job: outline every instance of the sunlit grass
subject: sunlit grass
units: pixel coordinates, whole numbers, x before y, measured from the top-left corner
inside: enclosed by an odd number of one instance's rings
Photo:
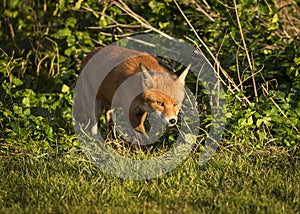
[[[255,213],[259,212],[270,213],[296,213],[300,207],[300,185],[299,181],[300,163],[299,159],[280,151],[247,153],[234,152],[227,150],[220,150],[213,159],[203,165],[198,165],[197,158],[193,155],[179,167],[163,176],[154,179],[137,181],[123,180],[104,173],[95,167],[80,153],[76,152],[64,155],[46,155],[40,158],[36,158],[28,155],[2,156],[0,164],[1,181],[0,186],[0,197],[1,213],[133,213],[197,213],[201,212],[208,213]]]

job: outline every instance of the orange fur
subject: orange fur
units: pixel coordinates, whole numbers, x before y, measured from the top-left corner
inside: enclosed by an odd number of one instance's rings
[[[106,59],[112,59],[121,55],[132,55],[133,57],[117,65],[104,79],[97,93],[96,103],[98,103],[95,117],[99,118],[104,108],[106,112],[111,110],[113,99],[117,90],[129,77],[136,76],[136,77],[121,93],[120,98],[116,101],[116,105],[120,107],[125,107],[126,103],[135,92],[140,90],[143,92],[137,95],[130,104],[128,115],[129,120],[135,131],[145,134],[146,133],[144,123],[149,113],[154,112],[158,115],[165,124],[169,126],[177,124],[177,116],[184,97],[184,81],[187,71],[184,72],[178,79],[176,75],[170,73],[166,68],[162,67],[154,57],[146,53],[142,53],[132,50],[115,46],[110,46],[103,48],[109,51]],[[91,53],[87,58],[86,62],[98,51],[103,50],[100,48]],[[110,123],[111,119],[108,112],[106,115],[106,124]],[[96,133],[95,129],[93,129],[92,134]]]

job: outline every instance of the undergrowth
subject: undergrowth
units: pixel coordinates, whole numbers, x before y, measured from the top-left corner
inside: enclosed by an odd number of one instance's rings
[[[299,51],[298,18],[299,11],[293,1],[279,4],[275,2],[243,1],[234,4],[228,2],[220,3],[216,2],[202,3],[193,2],[189,7],[186,3],[176,4],[172,1],[157,2],[153,0],[148,2],[105,2],[100,3],[76,1],[43,2],[5,1],[2,9],[1,33],[1,101],[0,110],[1,139],[5,144],[18,142],[23,145],[29,145],[45,151],[53,149],[63,151],[76,146],[71,114],[73,89],[79,74],[80,62],[86,54],[95,46],[110,43],[128,35],[151,30],[157,33],[166,33],[176,37],[184,38],[205,54],[220,72],[220,78],[227,92],[227,126],[223,141],[230,144],[262,148],[267,145],[283,146],[295,153],[299,148],[300,87],[299,70],[300,60]],[[175,14],[170,11],[179,11],[183,15]],[[138,13],[146,10],[142,18]],[[197,81],[193,80],[188,85],[193,85]],[[198,100],[201,105],[206,104]]]

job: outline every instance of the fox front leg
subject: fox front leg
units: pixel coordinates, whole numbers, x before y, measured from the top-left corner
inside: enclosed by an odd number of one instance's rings
[[[94,118],[92,118],[90,119],[91,123],[91,133],[92,135],[96,135],[98,132],[98,123],[103,110],[104,105],[103,103],[100,99],[96,99],[95,104],[95,111],[94,109],[95,113]]]
[[[114,110],[112,109],[106,109],[105,111],[106,127],[106,133],[107,139],[116,139],[116,134],[115,125],[113,121],[112,116]]]
[[[144,128],[144,123],[147,117],[148,113],[146,112],[145,112],[140,116],[141,115],[136,115],[138,123],[138,126],[135,127],[135,130],[141,133],[146,135],[145,126]]]

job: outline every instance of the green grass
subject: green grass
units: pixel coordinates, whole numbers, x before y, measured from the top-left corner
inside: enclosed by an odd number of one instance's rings
[[[24,154],[14,155],[2,155],[0,161],[0,213],[297,213],[300,209],[300,160],[282,151],[264,150],[264,152],[243,153],[236,151],[220,150],[213,159],[204,165],[198,165],[196,159],[191,157],[178,168],[161,177],[149,180],[139,181],[122,180],[101,172],[86,160],[85,156],[77,152],[63,155],[46,155],[39,158]]]

